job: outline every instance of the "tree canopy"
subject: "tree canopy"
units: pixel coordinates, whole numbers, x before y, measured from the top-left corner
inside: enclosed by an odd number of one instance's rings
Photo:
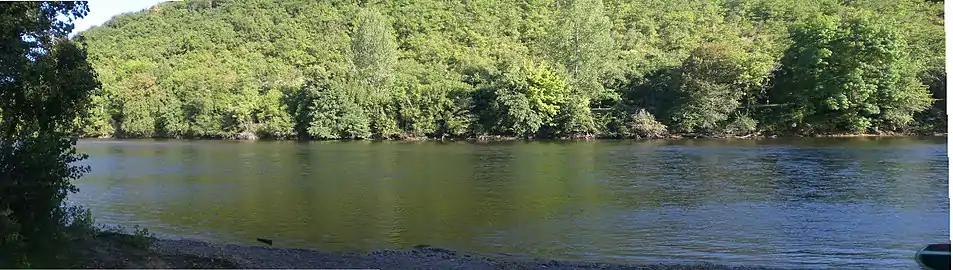
[[[86,52],[65,37],[72,29],[72,20],[85,16],[88,9],[85,2],[2,2],[0,6],[0,97],[3,101],[0,105],[0,268],[37,267],[41,268],[60,267],[61,252],[70,240],[72,229],[86,229],[90,224],[88,213],[77,207],[69,207],[64,204],[67,194],[77,190],[70,181],[79,178],[88,168],[72,164],[86,157],[75,152],[77,128],[76,121],[90,110],[91,96],[100,86],[92,67],[86,60]]]
[[[93,96],[93,104],[83,122],[86,136],[149,137],[240,137],[336,139],[507,136],[539,138],[588,137],[641,137],[675,133],[740,134],[762,133],[789,134],[929,132],[946,130],[943,3],[922,0],[812,1],[750,0],[548,0],[360,1],[188,0],[160,4],[150,9],[118,16],[75,37],[86,43],[90,62],[101,77],[103,91]]]

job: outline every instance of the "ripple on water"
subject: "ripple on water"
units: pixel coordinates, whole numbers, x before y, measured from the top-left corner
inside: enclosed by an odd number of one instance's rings
[[[118,142],[83,144],[80,150],[89,153],[93,172],[76,183],[83,190],[70,199],[90,206],[100,222],[129,225],[140,223],[156,233],[208,240],[254,244],[253,238],[267,236],[289,246],[355,251],[429,244],[467,251],[572,259],[660,262],[708,262],[803,268],[853,269],[914,269],[913,252],[927,243],[949,238],[946,144],[915,140],[899,141],[800,140],[796,141],[629,143],[609,142],[570,144],[367,144],[353,143],[290,144],[265,142],[244,144],[163,142],[158,144]]]

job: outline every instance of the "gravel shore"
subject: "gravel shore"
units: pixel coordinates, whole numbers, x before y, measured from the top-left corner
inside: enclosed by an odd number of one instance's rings
[[[501,256],[487,256],[464,253],[436,247],[420,246],[407,250],[389,250],[364,253],[349,253],[329,252],[292,248],[280,248],[264,246],[249,246],[230,244],[216,244],[202,241],[186,240],[156,239],[149,248],[140,248],[130,245],[128,240],[131,236],[98,237],[87,248],[85,259],[77,268],[205,268],[286,269],[290,268],[305,269],[490,269],[770,269],[768,268],[723,266],[710,264],[694,265],[630,264],[618,264],[576,261],[563,261],[532,259],[523,259]]]

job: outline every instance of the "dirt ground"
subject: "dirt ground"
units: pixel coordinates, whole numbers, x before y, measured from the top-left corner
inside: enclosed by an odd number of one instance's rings
[[[735,267],[711,265],[614,264],[577,261],[562,261],[535,259],[519,259],[502,256],[490,257],[463,253],[435,247],[420,246],[407,250],[393,250],[377,251],[363,254],[328,252],[302,249],[220,244],[189,240],[156,239],[147,244],[140,243],[133,236],[117,234],[102,234],[81,244],[80,258],[74,268],[136,268],[143,269],[170,268],[209,269],[239,268],[248,269],[332,268],[339,269],[525,269],[769,269],[767,268]]]

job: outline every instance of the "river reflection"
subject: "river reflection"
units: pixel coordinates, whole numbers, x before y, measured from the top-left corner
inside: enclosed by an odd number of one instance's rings
[[[458,143],[346,142],[105,141],[81,141],[79,149],[90,155],[91,173],[76,183],[82,190],[70,199],[91,206],[99,223],[144,226],[164,236],[179,236],[214,241],[253,244],[256,237],[274,238],[277,245],[348,251],[364,251],[427,244],[468,251],[554,258],[633,262],[702,262],[817,268],[916,269],[911,255],[924,244],[949,239],[946,139],[902,138],[880,139],[848,139],[641,141]]]

